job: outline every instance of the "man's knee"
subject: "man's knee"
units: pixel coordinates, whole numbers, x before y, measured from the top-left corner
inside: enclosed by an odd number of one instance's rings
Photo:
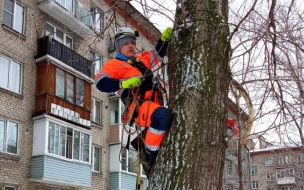
[[[162,130],[166,130],[170,127],[172,118],[172,112],[168,109],[164,107],[160,107],[156,109],[155,109],[152,114],[151,117],[151,127],[155,129]]]

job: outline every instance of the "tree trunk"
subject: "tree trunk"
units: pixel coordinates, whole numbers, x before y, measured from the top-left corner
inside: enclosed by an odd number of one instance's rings
[[[226,130],[228,90],[230,75],[229,67],[230,43],[228,40],[229,30],[226,23],[228,12],[228,0],[190,0],[184,1],[178,0],[178,3],[175,22],[179,25],[174,27],[174,36],[170,44],[169,55],[170,106],[174,114],[172,125],[163,142],[155,165],[152,171],[149,183],[149,189],[158,190],[162,189],[169,190],[188,190],[193,189],[206,190],[221,189],[223,170],[225,158],[225,150],[227,145],[225,140]]]

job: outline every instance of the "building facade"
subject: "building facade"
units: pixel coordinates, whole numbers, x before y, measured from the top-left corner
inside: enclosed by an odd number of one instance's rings
[[[250,152],[251,162],[251,167],[252,185],[251,189],[281,190],[304,190],[304,155],[302,147],[280,147],[268,146],[264,146]]]
[[[123,26],[128,26],[139,32],[140,36],[137,41],[137,48],[139,52],[153,48],[160,35],[159,31],[128,2],[117,2],[110,0],[99,1],[95,0],[0,0],[0,136],[0,186],[7,190],[64,189],[134,189],[136,181],[127,181],[128,177],[134,178],[135,174],[125,167],[126,154],[129,150],[122,149],[126,153],[116,158],[118,148],[110,136],[113,126],[122,126],[117,114],[114,109],[115,99],[109,101],[109,94],[99,92],[94,86],[94,76],[106,60],[114,56],[113,39],[116,27]]]

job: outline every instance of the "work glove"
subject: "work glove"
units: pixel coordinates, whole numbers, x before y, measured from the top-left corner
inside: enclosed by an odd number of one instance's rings
[[[173,28],[169,27],[167,28],[163,31],[163,32],[161,36],[161,40],[164,42],[169,41],[172,37],[172,33],[173,35],[172,30],[172,29]]]
[[[140,86],[142,82],[140,78],[138,77],[133,77],[135,78],[131,78],[127,80],[121,82],[121,87],[124,89],[129,89],[135,87]]]

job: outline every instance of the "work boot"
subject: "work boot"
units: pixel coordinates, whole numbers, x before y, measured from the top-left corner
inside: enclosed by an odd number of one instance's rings
[[[157,155],[158,151],[152,151],[148,149],[143,148],[141,151],[141,156],[140,154],[143,169],[148,179],[149,179],[151,170],[153,165],[155,162]]]

